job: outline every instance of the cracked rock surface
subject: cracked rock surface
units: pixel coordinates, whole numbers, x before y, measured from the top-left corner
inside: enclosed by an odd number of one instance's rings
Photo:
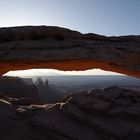
[[[95,140],[139,140],[140,138],[140,92],[127,89],[119,88],[114,86],[104,89],[93,89],[89,91],[80,92],[72,93],[64,98],[61,102],[55,104],[35,105],[23,105],[23,100],[21,105],[19,100],[18,104],[12,102],[12,97],[9,101],[8,97],[0,97],[0,121],[1,119],[0,128],[0,139],[5,140],[37,140],[35,139],[44,140],[48,139],[51,140]]]

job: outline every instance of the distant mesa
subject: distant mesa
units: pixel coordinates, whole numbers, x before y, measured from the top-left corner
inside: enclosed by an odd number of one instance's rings
[[[28,103],[28,105],[33,104],[37,104],[54,103],[58,102],[64,97],[65,93],[65,92],[58,87],[54,85],[50,85],[47,79],[45,82],[40,78],[39,77],[35,83],[32,82],[32,79],[28,78],[29,79],[25,78],[12,77],[2,76],[4,77],[0,77],[0,96],[3,97],[8,97],[8,102],[10,99],[11,98],[15,98],[14,103],[23,102]]]
[[[23,100],[32,101],[33,104],[37,104],[40,103],[40,100],[38,96],[38,92],[36,87],[32,84],[31,86],[31,84],[29,85],[22,80],[21,78],[15,77],[10,77],[2,76],[4,77],[0,77],[0,96],[2,96],[6,97],[19,99],[23,101]]]
[[[54,85],[50,85],[47,79],[46,80],[44,83],[43,81],[40,77],[36,80],[35,84],[38,90],[38,94],[40,101],[40,102],[45,104],[46,103],[54,103],[58,102],[63,98],[65,94],[61,89]]]

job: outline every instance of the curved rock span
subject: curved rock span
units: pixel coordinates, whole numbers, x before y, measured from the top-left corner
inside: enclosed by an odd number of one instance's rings
[[[23,100],[20,99],[16,100],[11,98],[5,97],[0,97],[0,121],[1,119],[0,128],[0,139],[5,140],[26,140],[36,139],[47,140],[45,139],[54,140],[109,140],[140,140],[140,93],[132,90],[115,87],[111,87],[104,89],[94,89],[86,92],[86,91],[74,93],[66,97],[60,102],[56,104],[35,105],[23,104]]]
[[[63,70],[84,70],[94,68],[99,68],[112,71],[123,73],[140,77],[140,36],[130,36],[108,37],[90,33],[88,34],[83,34],[79,32],[63,28],[58,27],[44,26],[26,26],[23,27],[0,28],[0,73],[1,75],[11,70],[16,70],[36,68],[51,68]]]

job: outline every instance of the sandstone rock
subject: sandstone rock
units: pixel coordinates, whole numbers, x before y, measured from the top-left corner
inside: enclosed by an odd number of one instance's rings
[[[136,140],[140,139],[140,92],[135,91],[116,87],[111,87],[104,89],[100,90],[96,89],[90,91],[86,91],[77,93],[73,93],[66,97],[62,102],[54,104],[36,105],[23,106],[16,104],[12,104],[12,97],[9,101],[7,97],[0,99],[0,104],[6,105],[5,107],[0,105],[0,121],[1,119],[0,128],[0,139],[9,140],[19,140],[17,139],[26,140],[36,139],[47,140],[45,139],[54,140],[90,140],[110,140],[108,139],[115,140]],[[129,104],[122,104],[123,100],[125,102],[126,99]],[[97,91],[99,91],[99,96],[97,96]],[[119,103],[121,98],[121,104]]]
[[[13,104],[18,105],[24,106],[28,106],[34,104],[40,104],[40,102],[34,99],[25,97],[26,98],[18,98],[20,99],[12,98],[7,98],[7,100]]]
[[[1,65],[0,73],[3,74],[11,70],[17,70],[33,68],[52,68],[64,70],[84,70],[94,68],[101,68],[107,70],[119,72],[136,76],[140,77],[140,36],[130,36],[110,37],[102,36],[94,34],[83,34],[79,32],[63,28],[58,27],[44,26],[36,26],[38,27],[30,26],[25,26],[23,27],[0,28],[0,67]]]
[[[15,77],[1,76],[0,79],[0,91],[3,96],[6,96],[19,99],[20,97],[20,101],[21,103],[24,99],[25,98],[26,98],[26,102],[30,102],[34,103],[34,104],[38,102],[39,104],[39,100],[37,88],[33,85],[27,85],[21,78]],[[18,101],[19,100],[15,100],[16,104]]]
[[[11,103],[2,99],[0,99],[0,105],[1,107],[6,106],[12,105],[11,104]]]

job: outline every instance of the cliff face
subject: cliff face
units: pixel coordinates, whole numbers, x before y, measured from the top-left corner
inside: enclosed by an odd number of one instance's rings
[[[110,140],[108,139],[117,140],[136,140],[140,139],[140,93],[132,90],[115,87],[111,87],[103,90],[98,89],[94,89],[87,92],[79,93],[73,93],[65,98],[60,102],[56,104],[37,105],[33,105],[27,106],[27,104],[21,105],[20,99],[18,103],[12,102],[14,100],[8,98],[0,97],[0,121],[1,119],[0,128],[0,139],[9,140],[24,140],[39,139],[44,140],[48,139],[59,140],[86,140],[84,139],[93,140]]]
[[[90,33],[91,34],[83,34],[79,32],[59,27],[41,26],[36,27],[32,26],[27,26],[23,27],[0,28],[0,67],[1,65],[0,73],[3,74],[11,70],[17,70],[35,68],[52,68],[64,70],[84,70],[92,68],[100,68],[128,74],[140,77],[140,36],[130,36],[110,37],[102,36]]]
[[[4,76],[0,77],[0,95],[1,95],[13,98],[19,99],[23,98],[27,98],[27,100],[30,99],[34,101],[34,103],[39,103],[39,100],[37,88],[33,85],[28,85],[21,79],[17,77],[9,77]]]

